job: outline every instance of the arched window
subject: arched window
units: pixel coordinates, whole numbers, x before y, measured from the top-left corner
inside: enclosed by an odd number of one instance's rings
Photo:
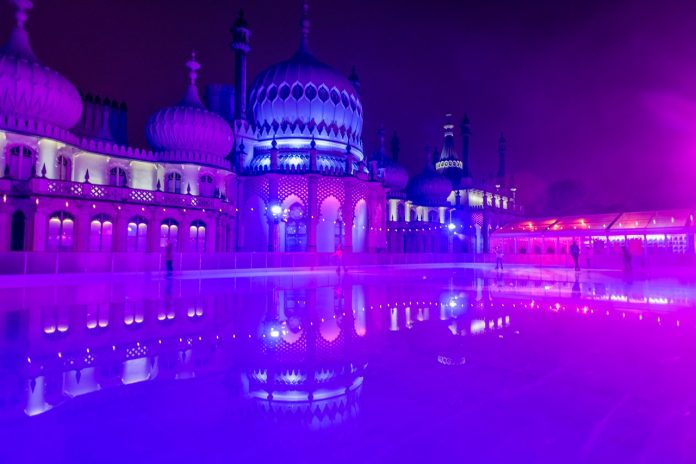
[[[57,212],[50,216],[48,223],[47,250],[52,251],[69,251],[73,249],[74,239],[73,241],[74,229],[74,219],[72,215],[64,212]]]
[[[200,252],[205,252],[206,248],[206,229],[205,224],[201,221],[193,221],[190,227],[189,238],[191,251]]]
[[[295,203],[288,209],[288,217],[285,230],[286,234],[285,243],[286,251],[291,252],[299,252],[306,251],[307,247],[307,228],[305,220],[303,208],[301,204]]]
[[[171,193],[176,193],[181,194],[182,175],[176,172],[172,172],[167,175],[165,179],[165,191]]]
[[[59,180],[67,181],[71,180],[72,176],[72,171],[71,160],[67,156],[59,155],[56,159],[56,179]]]
[[[199,194],[206,197],[213,197],[215,189],[214,184],[214,177],[208,174],[205,174],[200,177],[200,181]]]
[[[8,164],[10,177],[18,179],[29,179],[32,174],[32,169],[34,165],[34,152],[28,147],[24,145],[16,145],[9,148],[9,159]]]
[[[112,167],[109,172],[109,185],[119,187],[126,187],[128,184],[127,177],[125,169],[118,167]]]
[[[171,243],[175,251],[176,249],[178,234],[178,222],[172,219],[167,219],[162,221],[160,229],[160,245],[162,248],[166,247],[167,243]]]
[[[127,250],[130,252],[145,252],[147,248],[147,228],[148,228],[146,220],[142,217],[136,216],[129,221],[127,227]]]
[[[431,210],[428,214],[428,219],[430,223],[437,223],[439,222],[439,218],[438,211],[434,210]]]
[[[112,251],[113,225],[111,219],[107,216],[102,214],[95,217],[90,224],[90,251]]]
[[[405,207],[403,203],[399,203],[397,207],[397,218],[398,222],[405,222]]]

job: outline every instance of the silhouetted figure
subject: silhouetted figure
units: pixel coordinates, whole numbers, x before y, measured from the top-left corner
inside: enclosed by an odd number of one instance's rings
[[[623,245],[622,250],[622,254],[624,270],[626,273],[630,273],[632,270],[632,256],[628,247]]]
[[[503,252],[502,247],[498,246],[497,245],[495,249],[496,265],[496,270],[503,270],[503,256],[504,256]]]
[[[173,246],[172,242],[168,240],[165,249],[165,260],[167,276],[170,277],[173,273]]]
[[[579,261],[580,249],[578,243],[574,239],[570,247],[570,252],[572,259],[573,257],[575,271],[579,271],[580,270]]]
[[[334,253],[333,254],[336,258],[337,268],[336,272],[340,275],[341,271],[341,268],[343,268],[344,273],[347,272],[344,264],[344,253],[343,248],[341,244],[338,244]]]

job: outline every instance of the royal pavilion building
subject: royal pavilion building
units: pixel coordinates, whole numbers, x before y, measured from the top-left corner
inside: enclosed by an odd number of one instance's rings
[[[399,160],[399,141],[395,135],[386,150],[384,130],[380,129],[379,146],[368,154],[363,145],[363,110],[357,73],[344,74],[315,58],[310,49],[310,26],[306,3],[302,16],[300,45],[291,57],[264,70],[247,86],[247,60],[250,54],[250,28],[242,12],[232,28],[235,69],[234,85],[209,85],[202,99],[196,83],[201,66],[193,53],[186,65],[189,81],[178,101],[153,113],[145,129],[149,150],[128,145],[126,104],[78,91],[63,75],[43,65],[32,50],[26,25],[31,1],[16,0],[16,24],[0,55],[0,252],[127,253],[134,255],[159,254],[169,242],[181,256],[243,252],[333,252],[340,247],[352,253],[486,251],[488,233],[520,211],[515,202],[515,190],[506,176],[504,166],[505,146],[501,139],[499,174],[493,181],[475,182],[468,169],[469,122],[465,119],[461,125],[461,155],[456,148],[453,123],[447,121],[442,151],[426,157],[423,172],[411,179]]]

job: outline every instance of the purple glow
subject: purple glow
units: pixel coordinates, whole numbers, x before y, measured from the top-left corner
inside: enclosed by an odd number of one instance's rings
[[[692,309],[696,302],[691,286],[669,278],[666,286],[637,275],[630,286],[611,272],[592,272],[575,279],[575,272],[518,267],[504,275],[470,266],[426,270],[354,269],[345,280],[332,271],[267,273],[245,277],[219,275],[196,279],[161,280],[138,277],[90,277],[53,285],[34,278],[18,285],[7,279],[0,281],[0,321],[6,329],[0,347],[6,355],[21,362],[0,379],[4,392],[25,392],[0,407],[0,426],[7,437],[5,455],[19,460],[37,433],[44,439],[30,446],[35,456],[66,462],[79,444],[81,456],[92,461],[107,452],[120,460],[139,454],[144,446],[159,455],[195,453],[208,461],[232,448],[253,454],[267,447],[266,437],[281,434],[309,447],[296,451],[303,462],[320,461],[334,454],[355,459],[379,453],[403,461],[414,453],[426,452],[433,458],[514,462],[531,455],[535,462],[558,462],[582,452],[589,458],[611,454],[620,462],[630,462],[639,455],[679,462],[674,453],[686,430],[674,420],[654,423],[674,408],[687,408],[694,396],[682,389],[693,382],[696,321]],[[447,442],[432,448],[414,439],[425,434],[424,423],[437,434],[460,426],[469,430],[455,444]],[[181,419],[203,435],[197,442],[171,441]],[[83,325],[90,309],[81,303],[86,296],[98,309],[105,323],[94,332]],[[121,313],[124,303],[147,308],[137,330]],[[45,331],[44,326],[14,322],[62,319],[63,332]],[[124,426],[149,440],[124,444],[116,431]],[[629,442],[649,431],[652,438],[628,448],[610,438],[619,432]],[[381,430],[381,439],[352,446],[367,430]],[[602,422],[607,429],[588,447],[584,439]],[[28,288],[35,297],[19,312],[11,309],[26,298]],[[389,444],[397,437],[416,441],[407,448]],[[203,308],[199,317],[177,317],[199,307]],[[58,295],[49,306],[39,295]],[[608,411],[620,411],[608,424],[604,419]],[[575,370],[577,365],[592,366],[591,372]],[[162,306],[172,319],[158,318]],[[476,446],[494,439],[496,447]],[[475,417],[473,429],[462,417]],[[629,390],[636,395],[617,402]],[[531,433],[529,423],[545,434]],[[161,421],[170,414],[178,421]],[[641,416],[631,414],[640,404]],[[220,411],[246,411],[230,415]],[[555,413],[564,404],[562,417]],[[514,418],[525,416],[524,425]]]

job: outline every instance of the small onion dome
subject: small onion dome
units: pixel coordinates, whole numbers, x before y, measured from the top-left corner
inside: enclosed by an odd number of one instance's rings
[[[233,135],[229,124],[220,116],[206,109],[201,101],[196,85],[197,74],[200,64],[196,61],[194,52],[191,59],[187,64],[189,70],[190,84],[182,101],[175,106],[162,109],[151,116],[146,126],[146,136],[149,144],[158,151],[204,153],[224,157],[229,154],[233,146]]]
[[[450,180],[442,175],[437,173],[432,167],[432,165],[428,162],[425,168],[419,175],[415,177],[408,183],[407,192],[409,199],[416,204],[426,206],[437,206],[444,205],[448,197],[452,191],[452,184]]]
[[[40,63],[31,48],[25,25],[28,10],[33,6],[30,0],[13,0],[16,6],[16,25],[8,42],[0,50],[0,122],[4,117],[18,118],[68,131],[79,121],[82,110],[82,101],[78,91],[70,82],[61,75]]]

